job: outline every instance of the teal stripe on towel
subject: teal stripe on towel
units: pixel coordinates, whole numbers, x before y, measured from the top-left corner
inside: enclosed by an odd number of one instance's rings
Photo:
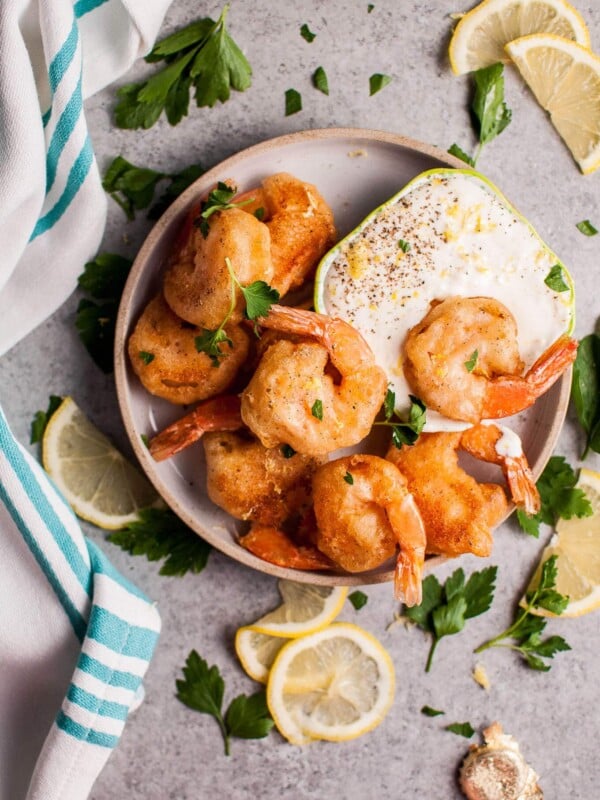
[[[93,152],[90,139],[88,135],[80,152],[70,171],[65,188],[61,196],[52,208],[42,217],[38,221],[30,238],[30,242],[51,228],[62,216],[68,208],[86,178],[93,161]]]
[[[86,538],[86,543],[90,557],[94,573],[100,573],[112,579],[131,594],[150,604],[152,603],[145,594],[118,572],[108,559],[95,543]]]
[[[113,748],[117,745],[119,737],[114,735],[100,732],[83,726],[76,722],[61,711],[59,711],[56,720],[57,726],[66,733],[77,739],[108,748]]]
[[[91,713],[124,721],[128,714],[128,707],[118,702],[106,701],[78,686],[71,684],[68,691],[67,696],[69,700],[85,709]]]
[[[107,2],[109,0],[78,0],[74,6],[74,13],[77,18],[81,18],[82,16]]]
[[[80,75],[78,82],[55,127],[48,149],[46,159],[46,194],[50,191],[55,179],[59,159],[81,115],[83,106],[82,99],[82,80]]]
[[[49,67],[48,72],[50,89],[53,96],[56,91],[57,87],[67,71],[74,57],[77,48],[79,35],[76,20],[74,19],[70,33],[62,46],[52,61]]]
[[[114,670],[101,662],[85,653],[81,653],[77,665],[79,669],[104,683],[114,687],[135,691],[141,683],[142,677],[126,671]]]
[[[132,625],[120,617],[105,609],[95,605],[92,609],[89,621],[87,633],[88,637],[106,646],[120,654],[149,661],[151,657],[158,637],[158,633],[148,628]]]

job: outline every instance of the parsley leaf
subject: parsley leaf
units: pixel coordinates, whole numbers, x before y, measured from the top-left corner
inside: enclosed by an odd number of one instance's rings
[[[165,560],[159,571],[160,575],[182,576],[188,572],[196,574],[202,571],[206,566],[211,549],[210,545],[189,528],[169,509],[147,508],[140,511],[138,520],[127,524],[124,528],[109,535],[107,539],[132,555],[146,555],[148,561]]]
[[[462,736],[466,738],[470,738],[476,733],[470,722],[466,722],[460,723],[456,722],[445,726],[445,730],[458,735]]]
[[[209,667],[207,662],[193,649],[189,654],[182,670],[185,679],[176,680],[177,698],[188,707],[213,717],[218,723],[224,742],[225,754],[230,755],[230,737],[245,738],[263,738],[267,736],[274,724],[267,708],[265,691],[261,690],[251,696],[239,695],[232,700],[224,716],[222,710],[225,687],[224,681],[216,664]]]
[[[217,21],[205,18],[194,22],[157,43],[145,60],[151,63],[164,61],[166,66],[142,83],[125,85],[117,91],[119,101],[115,109],[116,124],[123,128],[151,128],[164,111],[170,124],[175,125],[188,113],[190,89],[194,87],[197,106],[213,106],[218,101],[224,102],[230,98],[230,90],[245,91],[251,84],[252,71],[247,59],[226,30],[226,21],[229,5],[225,5]]]
[[[113,371],[113,361],[114,339],[116,320],[120,298],[132,263],[130,260],[115,254],[101,253],[84,266],[84,272],[78,277],[78,285],[94,299],[82,298],[78,304],[75,322],[81,340],[96,364],[107,374]]]
[[[149,364],[154,360],[155,356],[155,355],[149,352],[145,351],[139,351],[138,355],[141,360],[142,360],[144,364],[148,365]]]
[[[302,98],[300,93],[295,89],[291,88],[285,91],[285,116],[290,116],[302,110]]]
[[[472,157],[470,156],[464,151],[455,143],[448,148],[448,152],[466,163],[472,167],[474,167],[475,163]]]
[[[369,81],[369,95],[372,96],[389,84],[392,80],[391,76],[379,73],[375,73],[370,76]]]
[[[522,529],[528,534],[539,537],[539,524],[543,523],[554,526],[559,519],[583,518],[592,515],[593,511],[590,503],[582,489],[575,487],[577,475],[563,456],[552,456],[537,482],[541,503],[540,511],[528,518],[520,509],[517,513],[517,519]]]
[[[328,79],[326,73],[323,67],[319,66],[315,71],[312,76],[313,86],[324,94],[329,96],[329,92]]]
[[[166,175],[147,168],[136,167],[121,156],[117,156],[108,167],[102,181],[102,188],[122,207],[129,221],[135,218],[135,211],[148,207],[153,199],[156,186]]]
[[[532,613],[533,609],[542,608],[559,616],[566,608],[569,598],[560,594],[555,588],[557,573],[557,556],[553,555],[543,563],[538,584],[536,588],[526,594],[525,608],[518,611],[512,625],[495,637],[483,643],[473,652],[478,653],[492,647],[506,647],[520,653],[529,667],[538,671],[548,671],[551,666],[543,661],[544,658],[551,659],[558,652],[569,651],[571,648],[561,636],[552,636],[542,641],[541,635],[545,628],[547,620]],[[509,643],[504,643],[506,639],[513,640]]]
[[[384,410],[385,420],[388,421],[392,418],[395,412],[395,392],[388,388],[386,395],[384,399]]]
[[[349,471],[346,471],[345,475],[343,477],[344,481],[348,483],[349,485],[353,485],[354,483],[354,479],[352,475]]]
[[[296,452],[291,446],[287,444],[283,444],[281,447],[281,451],[284,457],[284,458],[288,459],[292,457],[296,454]]]
[[[426,664],[425,671],[430,672],[433,656],[439,642],[444,637],[458,633],[463,629],[467,619],[480,615],[490,608],[494,593],[497,568],[493,566],[472,574],[466,583],[463,568],[458,568],[447,579],[442,587],[435,576],[429,575],[422,583],[422,601],[420,605],[404,608],[403,614],[426,632],[432,634],[432,640]]]
[[[64,398],[60,396],[50,395],[48,406],[46,411],[39,410],[35,414],[31,423],[30,444],[41,442],[47,425],[51,417],[61,404]]]
[[[197,351],[206,353],[210,358],[215,367],[220,366],[220,362],[227,354],[222,350],[222,345],[226,344],[233,349],[233,342],[229,337],[222,326],[215,330],[203,329],[202,333],[194,339],[195,346]]]
[[[484,145],[491,141],[507,127],[511,120],[511,112],[504,101],[504,89],[503,64],[498,63],[476,70],[473,74],[475,85],[475,92],[472,104],[472,109],[478,124],[480,145]]]
[[[577,229],[583,234],[587,236],[592,236],[597,235],[598,231],[594,225],[588,220],[583,220],[576,224]]]
[[[408,253],[411,249],[411,244],[405,240],[403,239],[399,239],[398,244],[398,246],[404,253]]]
[[[316,399],[313,404],[311,408],[311,412],[312,416],[321,421],[323,420],[323,404],[321,399]]]
[[[468,360],[464,363],[465,367],[469,373],[472,373],[477,363],[478,357],[478,349],[475,349]]]
[[[349,602],[351,602],[355,610],[360,610],[367,604],[368,600],[368,596],[360,590],[357,590],[348,595]]]
[[[565,280],[562,265],[558,264],[553,265],[545,279],[544,282],[549,288],[556,292],[561,293],[569,290],[569,286]]]
[[[304,23],[300,29],[300,34],[309,44],[316,38],[316,34],[312,32],[309,28],[308,24]]]
[[[390,389],[387,390],[384,400],[383,410],[385,419],[382,421],[376,421],[373,425],[388,426],[392,428],[392,442],[399,450],[405,444],[411,445],[416,442],[426,423],[426,408],[423,402],[418,398],[410,394],[409,396],[411,403],[407,421],[395,420],[391,420],[395,413],[395,393]]]
[[[216,188],[211,191],[206,200],[202,203],[200,211],[199,220],[195,221],[196,226],[199,227],[205,238],[208,234],[208,220],[214,213],[224,210],[243,206],[253,202],[253,198],[249,198],[245,200],[233,203],[233,199],[237,193],[237,187],[219,181]]]
[[[429,717],[433,717],[446,714],[445,712],[431,707],[425,704],[420,710],[422,714]]]
[[[576,358],[574,363],[571,395],[579,422],[587,436],[582,459],[586,458],[590,450],[600,453],[600,338],[597,334],[593,333],[580,340]]]
[[[279,292],[264,281],[258,280],[246,286],[239,285],[246,303],[246,315],[248,319],[255,320],[267,315],[272,305],[277,302],[280,298]]]

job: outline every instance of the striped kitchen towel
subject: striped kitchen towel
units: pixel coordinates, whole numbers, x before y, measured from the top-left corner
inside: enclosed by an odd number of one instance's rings
[[[157,609],[147,598],[113,569],[100,550],[83,536],[76,518],[36,461],[15,440],[0,409],[0,800],[84,800],[120,736],[128,714],[141,697],[141,685],[161,627]],[[0,295],[0,355],[56,309],[74,289],[78,275],[99,246],[105,222],[106,204],[83,112],[83,99],[121,75],[137,57],[150,49],[170,0],[0,0]]]
[[[72,291],[84,264],[97,252],[105,225],[106,203],[83,111],[83,100],[124,73],[137,57],[150,50],[170,0],[0,0],[0,253],[0,355],[57,309]]]

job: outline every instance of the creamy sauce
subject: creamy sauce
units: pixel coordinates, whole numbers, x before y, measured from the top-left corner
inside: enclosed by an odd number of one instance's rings
[[[518,458],[523,455],[522,443],[520,438],[515,432],[508,428],[499,424],[495,421],[484,421],[484,424],[489,424],[493,425],[500,430],[502,434],[495,445],[496,454],[504,458]]]
[[[323,304],[327,313],[343,318],[359,329],[373,349],[378,362],[387,372],[400,415],[408,409],[410,388],[404,376],[402,361],[402,347],[407,331],[425,316],[432,300],[456,296],[486,296],[495,298],[507,306],[517,320],[520,355],[528,368],[556,338],[569,329],[572,322],[572,291],[557,293],[543,283],[557,260],[526,222],[509,209],[485,182],[470,174],[441,172],[439,176],[426,176],[412,184],[405,195],[400,194],[365,223],[363,227],[341,243],[328,266],[323,285]],[[428,410],[426,430],[444,430],[468,427]]]

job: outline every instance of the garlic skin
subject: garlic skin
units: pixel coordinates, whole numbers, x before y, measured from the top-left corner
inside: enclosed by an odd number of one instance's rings
[[[468,800],[543,800],[543,793],[537,782],[538,776],[523,758],[516,740],[511,736],[504,733],[500,723],[495,722],[483,731],[484,745],[472,745],[460,769],[459,783]]]

